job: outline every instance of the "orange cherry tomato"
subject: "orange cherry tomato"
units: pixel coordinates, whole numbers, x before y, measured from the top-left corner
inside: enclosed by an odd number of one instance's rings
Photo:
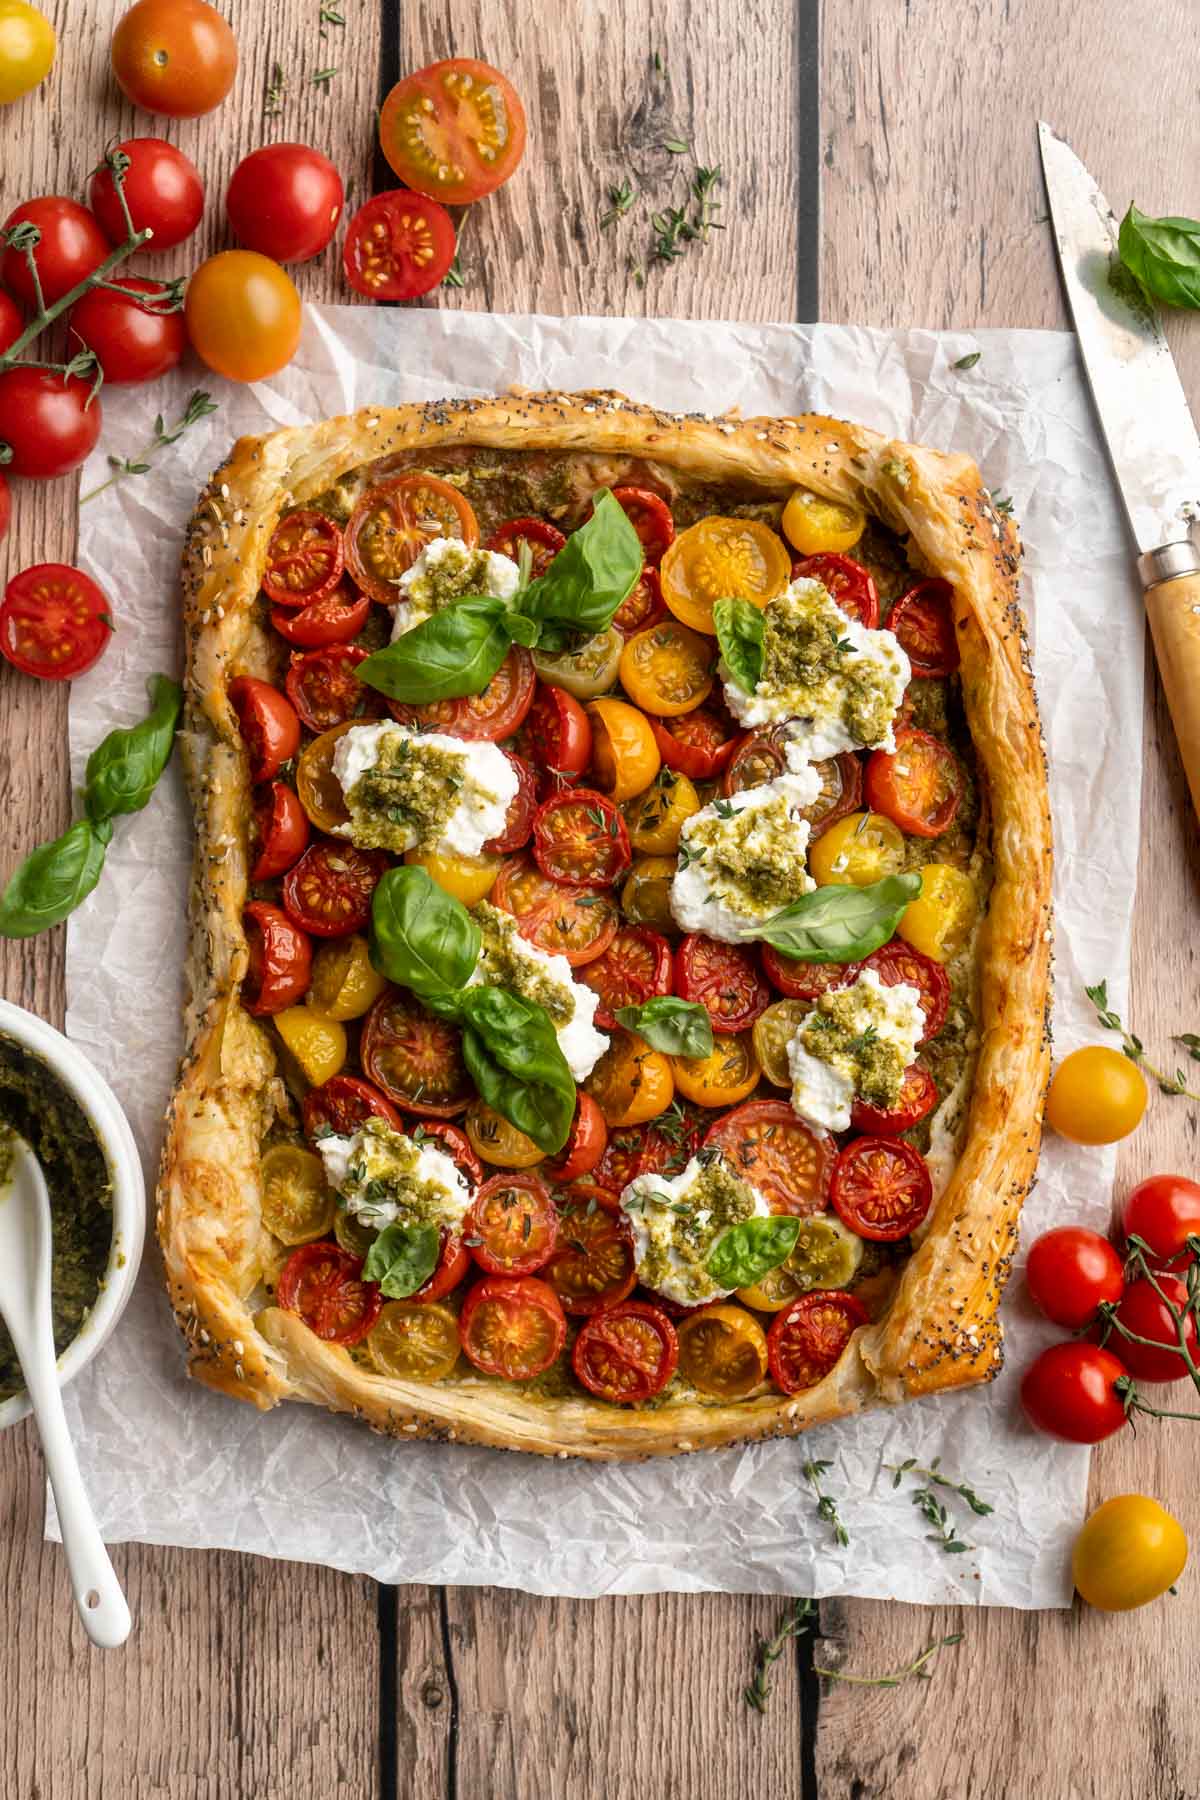
[[[462,1348],[472,1363],[485,1373],[511,1380],[529,1380],[544,1372],[556,1361],[566,1338],[566,1318],[557,1296],[548,1283],[533,1276],[518,1277],[488,1276],[468,1291],[459,1319]]]
[[[219,105],[230,91],[237,71],[238,55],[234,33],[221,14],[203,0],[140,0],[123,15],[113,34],[111,56],[114,75],[123,92],[138,107],[171,118],[189,118],[203,115]]]
[[[577,1095],[576,1112],[568,1139],[556,1158],[544,1162],[543,1173],[554,1184],[565,1184],[590,1174],[604,1154],[607,1142],[607,1127],[599,1108],[591,1096],[579,1089]]]
[[[312,825],[322,832],[330,832],[349,821],[349,812],[345,805],[343,789],[332,769],[332,759],[338,740],[354,726],[354,720],[347,719],[311,740],[300,754],[296,772],[296,783],[299,800]]]
[[[709,517],[686,529],[666,551],[661,566],[662,595],[670,611],[685,624],[710,636],[714,632],[713,605],[720,598],[743,598],[761,608],[787,585],[792,561],[781,538],[766,525],[750,519]]]
[[[352,513],[345,530],[346,564],[357,585],[382,604],[395,605],[400,597],[397,579],[415,562],[427,544],[437,537],[453,537],[472,547],[478,543],[478,525],[471,506],[453,485],[433,476],[415,472],[395,478],[369,490]]]
[[[664,718],[691,712],[706,700],[714,685],[715,654],[713,642],[674,620],[665,620],[658,625],[635,635],[626,644],[620,658],[620,680],[631,700],[645,711]]]
[[[717,1038],[710,1056],[700,1058],[670,1058],[675,1085],[682,1095],[697,1105],[712,1109],[730,1107],[747,1098],[760,1081],[761,1069],[754,1051],[751,1030]]]
[[[768,1362],[766,1335],[758,1321],[740,1305],[720,1304],[702,1309],[679,1323],[679,1372],[701,1392],[724,1401],[746,1398],[766,1377]]]
[[[610,1128],[626,1127],[644,1123],[659,1116],[670,1106],[674,1092],[671,1059],[649,1047],[641,1037],[619,1027],[611,1036],[609,1048],[596,1064],[584,1086],[598,1104]]]
[[[613,801],[620,803],[642,792],[653,780],[661,764],[661,756],[649,722],[643,712],[619,699],[604,698],[591,702],[586,711],[591,727],[593,774],[597,784]]]
[[[281,266],[256,252],[232,249],[208,258],[192,276],[186,292],[185,315],[189,338],[198,355],[210,368],[232,380],[250,382],[265,379],[286,365],[295,353],[301,335],[302,309],[298,291]]]
[[[506,77],[486,63],[470,58],[452,58],[430,65],[402,79],[390,90],[380,114],[380,141],[386,159],[400,179],[417,192],[451,205],[467,204],[493,191],[511,176],[522,158],[527,125],[521,100]]]

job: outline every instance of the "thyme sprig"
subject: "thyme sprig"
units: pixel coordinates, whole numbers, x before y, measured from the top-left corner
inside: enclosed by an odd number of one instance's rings
[[[284,95],[288,89],[283,69],[277,60],[273,65],[264,92],[263,116],[268,118],[277,116],[282,112]]]
[[[772,1690],[769,1674],[772,1665],[778,1661],[789,1641],[814,1629],[820,1619],[817,1605],[811,1598],[797,1598],[779,1614],[774,1635],[768,1639],[761,1635],[757,1637],[753,1677],[743,1690],[743,1699],[747,1705],[761,1714],[765,1713]]]
[[[913,1503],[933,1529],[927,1536],[927,1541],[938,1543],[943,1552],[949,1554],[958,1554],[970,1551],[972,1546],[960,1538],[945,1505],[940,1501],[932,1488],[925,1487],[915,1490],[910,1497]]]
[[[465,285],[464,277],[461,269],[459,255],[456,251],[446,275],[442,279],[441,285],[449,288],[462,289]]]
[[[1095,1009],[1100,1023],[1121,1036],[1123,1053],[1154,1079],[1162,1093],[1173,1096],[1178,1095],[1200,1103],[1200,1093],[1188,1087],[1182,1069],[1177,1069],[1172,1077],[1146,1057],[1142,1041],[1125,1027],[1119,1015],[1109,1007],[1106,980],[1092,986],[1085,986],[1085,993]],[[1200,1062],[1200,1035],[1188,1032],[1177,1036],[1172,1040],[1183,1045],[1192,1060]]]
[[[627,176],[618,184],[610,185],[607,191],[609,205],[607,210],[601,214],[599,222],[601,230],[606,229],[628,213],[638,195]]]
[[[337,65],[320,69],[312,74],[310,78],[310,85],[328,89],[333,79],[339,72]]]
[[[838,1514],[836,1503],[832,1496],[824,1492],[821,1486],[821,1479],[833,1465],[830,1461],[809,1461],[802,1464],[802,1474],[812,1488],[817,1498],[817,1512],[819,1517],[830,1525],[834,1537],[839,1546],[846,1547],[850,1542],[849,1534]]]
[[[941,1650],[960,1644],[964,1634],[960,1632],[949,1634],[930,1645],[912,1662],[900,1670],[884,1676],[869,1677],[822,1667],[815,1667],[813,1672],[824,1678],[866,1687],[894,1688],[911,1678],[926,1680],[931,1679],[932,1671],[928,1666],[938,1655]]]
[[[105,481],[81,497],[80,505],[87,503],[125,476],[145,474],[149,471],[153,457],[162,449],[176,442],[186,430],[200,419],[218,410],[217,404],[204,390],[195,390],[189,397],[182,416],[168,429],[162,414],[157,415],[154,426],[155,437],[146,448],[132,458],[123,459],[110,455],[107,460],[113,472]]]
[[[893,1474],[893,1489],[899,1489],[904,1475],[909,1474],[924,1480],[927,1484],[939,1486],[960,1496],[977,1516],[986,1516],[994,1512],[994,1507],[981,1499],[974,1489],[967,1483],[956,1483],[940,1471],[941,1456],[933,1458],[929,1467],[920,1466],[914,1458],[908,1458],[898,1465],[885,1465]]]
[[[345,17],[334,5],[322,4],[319,11],[319,34],[322,38],[328,36],[328,26],[344,27],[346,23]]]

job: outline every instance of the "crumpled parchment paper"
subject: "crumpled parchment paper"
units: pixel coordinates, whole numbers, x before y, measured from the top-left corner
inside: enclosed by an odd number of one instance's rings
[[[1016,1407],[1017,1374],[1046,1335],[1014,1282],[1005,1305],[1009,1369],[994,1386],[845,1421],[798,1440],[622,1467],[553,1462],[473,1448],[387,1443],[346,1419],[289,1404],[265,1416],[190,1384],[151,1248],[131,1308],[103,1355],[66,1390],[68,1412],[92,1500],[107,1539],[225,1547],[367,1572],[387,1582],[492,1583],[560,1595],[714,1590],[841,1594],[1038,1607],[1068,1603],[1067,1549],[1084,1510],[1087,1454],[1029,1432]],[[995,495],[1011,495],[1027,546],[1024,583],[1049,757],[1058,849],[1056,1035],[1060,1053],[1092,1035],[1082,983],[1107,975],[1116,1005],[1125,999],[1139,819],[1143,631],[1119,508],[1089,410],[1073,337],[1043,332],[947,333],[596,318],[566,319],[312,307],[298,358],[272,381],[243,389],[187,368],[150,390],[106,391],[103,451],[130,457],[152,439],[155,412],[175,420],[191,387],[209,387],[221,407],[158,457],[150,474],[122,479],[82,509],[81,560],[111,595],[119,629],[101,665],[72,688],[70,731],[75,776],[100,735],[142,713],[146,674],[178,668],[177,567],[183,528],[198,488],[237,434],[318,419],[359,406],[526,387],[612,387],[665,408],[760,413],[823,410],[922,442],[975,454]],[[163,1112],[177,1060],[190,827],[174,767],[144,814],[118,823],[102,885],[69,924],[67,1031],[114,1083],[155,1177]],[[1025,1223],[1025,1242],[1056,1220],[1106,1222],[1115,1155],[1050,1139]],[[945,1555],[885,1465],[941,1456],[946,1473],[971,1482],[996,1510],[978,1519],[948,1497],[968,1554]],[[806,1459],[820,1458],[851,1542],[839,1549],[800,1472]],[[84,473],[84,493],[110,472],[97,454]],[[983,354],[968,372],[952,365],[975,349]]]

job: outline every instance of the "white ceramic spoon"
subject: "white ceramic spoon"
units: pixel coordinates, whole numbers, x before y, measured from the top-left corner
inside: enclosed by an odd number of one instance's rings
[[[118,1647],[130,1635],[131,1615],[92,1514],[69,1433],[59,1389],[51,1310],[51,1234],[49,1200],[42,1170],[26,1141],[14,1134],[8,1180],[0,1183],[0,1310],[20,1362],[40,1435],[47,1469],[54,1495],[71,1582],[80,1617],[91,1640],[102,1648]]]

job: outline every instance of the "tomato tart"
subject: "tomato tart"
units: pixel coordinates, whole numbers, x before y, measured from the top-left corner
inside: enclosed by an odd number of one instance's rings
[[[679,417],[600,393],[548,393],[381,409],[240,441],[201,494],[184,559],[187,712],[182,741],[196,828],[186,1053],[170,1110],[157,1213],[169,1291],[197,1379],[265,1409],[292,1399],[351,1413],[385,1433],[601,1459],[681,1452],[786,1434],[873,1406],[990,1380],[1003,1360],[999,1305],[1037,1157],[1048,1060],[1051,840],[1045,761],[1017,591],[1019,540],[969,462],[826,418]]]

